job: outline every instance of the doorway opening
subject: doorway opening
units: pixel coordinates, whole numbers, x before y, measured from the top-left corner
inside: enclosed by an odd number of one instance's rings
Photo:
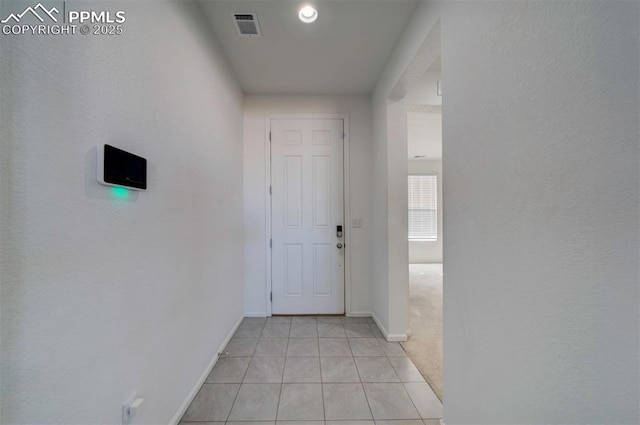
[[[401,343],[439,399],[443,399],[443,236],[442,155],[442,113],[441,62],[439,56],[420,78],[411,86],[404,99],[407,115],[407,180],[409,283],[408,341]]]

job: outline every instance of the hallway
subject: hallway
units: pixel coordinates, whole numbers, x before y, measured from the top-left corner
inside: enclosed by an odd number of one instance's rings
[[[442,412],[442,405],[436,397],[398,343],[387,343],[371,318],[349,318],[336,316],[316,317],[291,317],[245,318],[182,419],[181,424],[206,421],[231,423],[236,422],[261,421],[272,424],[277,421],[356,421],[359,425],[380,424],[388,420],[413,420],[410,425],[438,425]]]
[[[570,1],[286,0],[0,1],[0,391],[0,424],[207,425],[423,425],[485,425],[640,424],[640,124],[640,1]],[[409,297],[438,287],[410,288],[409,263],[441,263],[446,258],[447,297],[412,308]],[[409,176],[428,176],[429,196],[409,209]],[[281,309],[281,300],[294,301],[314,296],[319,304],[333,297],[338,309]],[[327,127],[278,126],[279,121],[343,121]],[[428,232],[409,231],[409,212]],[[322,240],[288,239],[301,230]],[[322,313],[322,318],[272,315]],[[446,410],[437,398],[446,386]],[[434,342],[419,347],[423,334]]]

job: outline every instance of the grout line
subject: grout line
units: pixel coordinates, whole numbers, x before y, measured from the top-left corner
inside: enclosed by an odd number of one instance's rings
[[[229,413],[227,414],[225,422],[227,422],[229,419],[234,406],[235,406],[236,401],[239,394],[239,392],[243,384],[242,383],[238,385],[238,388],[234,397],[234,399],[229,410]],[[245,373],[246,375],[246,370]]]
[[[286,359],[288,356],[288,350],[290,339],[291,338],[287,338],[286,342],[285,353],[285,361],[286,363]]]
[[[289,357],[285,356],[284,359],[284,363],[282,375],[281,380],[281,384],[283,384],[285,383],[284,378]]]
[[[236,402],[239,394],[240,389],[241,389],[244,382],[245,378],[253,359],[253,353],[254,353],[257,346],[257,342],[256,341],[256,346],[253,350],[248,364],[243,375],[237,391],[226,418],[225,423],[229,420],[231,413]],[[258,340],[259,342],[259,337]]]
[[[318,356],[319,354],[318,360],[320,371],[321,396],[322,398],[323,420],[325,421],[325,425],[326,425],[326,413],[324,397],[324,381],[322,371],[322,363],[320,355],[320,347],[319,340],[320,342],[319,334],[318,332]],[[317,329],[317,325],[316,323],[316,327]]]
[[[281,378],[279,395],[278,396],[278,400],[276,406],[276,414],[274,424],[277,424],[280,402],[283,390],[284,384],[284,375],[286,368],[287,362],[288,356],[287,358],[287,353],[289,338],[287,338],[287,348],[285,349],[285,353],[283,369]]]
[[[403,389],[409,398],[417,413],[419,418],[422,420],[424,420],[416,404],[413,400],[411,396],[408,392],[403,382],[401,385]]]
[[[364,388],[364,383],[361,382],[360,384],[362,388],[363,392],[365,396],[365,400],[367,401],[367,405],[368,405],[371,416],[371,420],[374,421],[375,421],[375,417],[374,417],[368,397],[365,389]]]
[[[280,386],[280,390],[278,396],[278,400],[276,406],[276,414],[274,423],[277,423],[278,419],[279,408],[280,404],[281,397],[283,389],[283,383],[281,383]]]
[[[359,383],[361,387],[370,412],[372,422],[373,421],[375,421],[369,400],[366,392],[364,388],[364,383],[362,382],[362,378],[354,355],[353,357],[354,363],[356,367],[356,371],[357,371],[360,382]]]

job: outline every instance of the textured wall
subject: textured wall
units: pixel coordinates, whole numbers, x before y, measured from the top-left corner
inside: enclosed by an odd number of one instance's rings
[[[342,96],[245,96],[244,106],[245,216],[245,262],[246,266],[245,285],[245,313],[253,315],[264,315],[266,311],[266,225],[265,220],[267,184],[265,177],[265,116],[271,114],[348,114],[350,129],[350,200],[351,216],[363,218],[363,227],[352,229],[349,222],[344,223],[351,235],[351,311],[355,313],[368,313],[372,311],[371,301],[372,261],[372,224],[371,199],[372,188],[370,173],[372,167],[371,146],[371,121],[370,100],[368,96],[347,95]]]
[[[438,81],[441,81],[442,75],[440,70],[434,71],[426,72],[409,87],[407,88],[407,92],[404,98],[405,104],[412,105],[442,105],[442,96],[437,94]]]
[[[455,2],[442,18],[444,153],[445,238],[444,334],[445,424],[639,424],[638,315],[639,119],[639,4],[635,2],[503,2]]]
[[[136,391],[145,399],[137,424],[168,423],[217,352],[218,348],[243,311],[242,132],[242,95],[193,3],[158,2],[67,2],[68,7],[91,9],[99,7],[126,11],[127,20],[122,36],[0,36],[1,211],[0,220],[2,261],[1,316],[1,423],[5,424],[121,424],[121,405]],[[95,180],[95,148],[102,143],[114,144],[148,158],[149,190],[120,199]],[[6,16],[14,5],[3,2],[0,15]]]
[[[372,300],[373,312],[384,332],[388,329],[388,244],[388,236],[387,232],[388,226],[387,208],[388,204],[387,161],[386,137],[387,129],[386,114],[387,102],[383,95],[374,95],[372,101],[373,131],[373,166],[371,172],[371,178],[374,186],[373,197],[373,278],[372,282],[373,286]]]

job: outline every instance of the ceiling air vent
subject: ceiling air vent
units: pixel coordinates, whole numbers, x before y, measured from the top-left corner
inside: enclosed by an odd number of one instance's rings
[[[237,32],[239,36],[250,37],[262,37],[256,14],[252,13],[233,13],[232,16],[235,26]]]

